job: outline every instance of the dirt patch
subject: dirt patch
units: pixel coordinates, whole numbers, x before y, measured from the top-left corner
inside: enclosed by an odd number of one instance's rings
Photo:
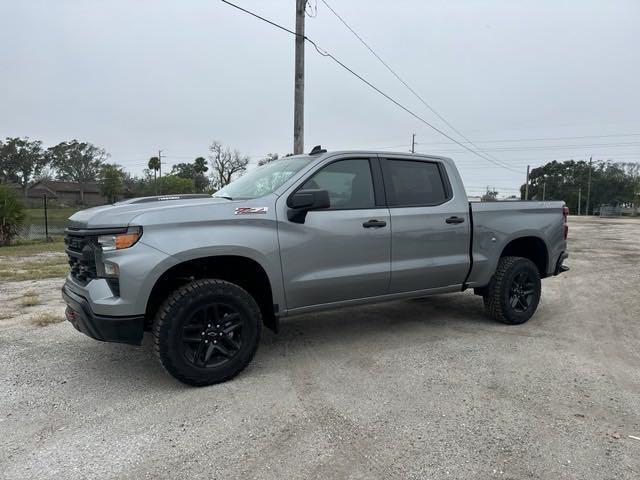
[[[33,316],[42,314],[51,314],[64,319],[64,303],[61,297],[61,290],[64,280],[60,278],[53,279],[21,281],[0,283],[0,327],[14,325],[31,325]]]

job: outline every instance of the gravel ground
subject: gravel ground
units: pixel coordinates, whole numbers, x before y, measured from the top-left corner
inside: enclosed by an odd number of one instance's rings
[[[640,441],[629,436],[640,436],[640,221],[573,218],[570,227],[571,272],[543,281],[543,295],[538,312],[528,324],[510,328],[483,317],[481,299],[470,294],[439,296],[285,319],[279,336],[266,332],[255,360],[238,378],[225,384],[200,389],[183,386],[164,373],[153,356],[149,337],[141,348],[96,342],[76,332],[67,322],[38,328],[28,321],[32,312],[40,308],[62,316],[58,280],[0,284],[0,369],[0,478],[138,478],[353,478],[443,478],[640,479]],[[38,290],[42,305],[22,309],[21,316],[6,318],[26,290]]]

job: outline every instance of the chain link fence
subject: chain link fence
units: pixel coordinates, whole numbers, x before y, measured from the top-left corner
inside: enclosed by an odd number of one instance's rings
[[[14,240],[19,242],[32,241],[43,241],[49,239],[55,240],[62,237],[68,218],[81,208],[71,207],[59,207],[50,205],[44,196],[41,207],[29,208],[24,208],[25,217],[22,226],[18,235]]]
[[[602,205],[598,208],[596,208],[596,212],[602,217],[611,217],[632,216],[636,216],[640,215],[640,210],[638,207],[620,206],[606,205]]]

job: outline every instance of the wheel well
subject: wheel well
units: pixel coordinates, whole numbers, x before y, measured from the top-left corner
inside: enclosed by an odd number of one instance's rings
[[[543,240],[537,237],[528,236],[515,239],[505,246],[501,254],[501,257],[508,256],[515,256],[527,258],[533,262],[538,268],[541,278],[547,277],[548,253],[546,245]]]
[[[265,271],[259,263],[246,257],[236,256],[214,256],[189,260],[172,267],[164,273],[157,281],[152,290],[148,300],[145,316],[147,329],[151,326],[158,308],[170,293],[182,285],[197,279],[212,278],[229,281],[241,287],[251,294],[259,305],[265,326],[277,332],[277,319],[274,309],[272,290],[268,276]]]

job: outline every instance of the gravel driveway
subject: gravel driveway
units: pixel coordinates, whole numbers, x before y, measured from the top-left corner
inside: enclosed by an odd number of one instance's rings
[[[37,328],[29,323],[28,308],[22,316],[0,320],[0,478],[62,478],[242,478],[288,479],[301,478],[448,478],[640,479],[640,221],[572,218],[570,229],[570,272],[544,281],[539,312],[525,326],[504,326],[484,317],[481,298],[470,294],[446,295],[285,319],[279,336],[266,331],[254,362],[234,381],[202,389],[183,386],[164,373],[154,358],[148,337],[142,348],[96,342],[75,331],[67,322]],[[40,308],[61,316],[60,280],[0,283],[0,301],[5,311],[17,302],[16,295],[27,289],[39,291]]]

